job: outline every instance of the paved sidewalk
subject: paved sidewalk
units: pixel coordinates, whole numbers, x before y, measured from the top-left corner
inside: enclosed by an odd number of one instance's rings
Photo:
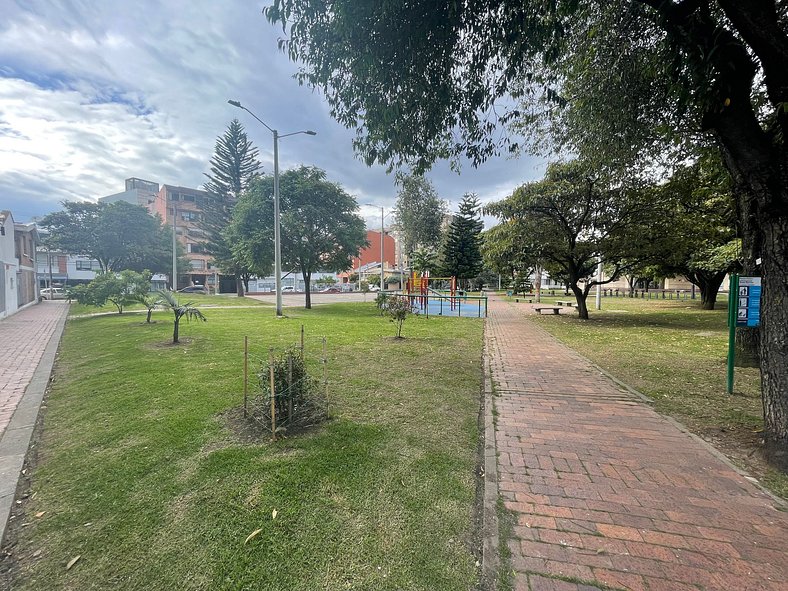
[[[607,588],[658,591],[723,590],[788,591],[788,513],[777,509],[777,503],[724,462],[712,450],[615,383],[504,301],[491,297],[487,334],[497,413],[496,437],[500,496],[517,518],[511,547],[516,590],[545,591],[588,591]]]
[[[0,321],[0,541],[3,535],[17,483],[41,402],[48,383],[58,344],[69,306],[64,302],[46,301],[25,309]]]

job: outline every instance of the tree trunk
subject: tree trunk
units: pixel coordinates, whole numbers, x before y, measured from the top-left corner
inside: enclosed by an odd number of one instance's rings
[[[765,428],[768,456],[778,465],[788,469],[788,280],[788,215],[784,214],[760,220],[763,239],[761,322],[760,355]]]
[[[302,273],[305,287],[305,309],[311,309],[311,289],[310,285],[311,281],[311,273],[304,272]]]
[[[240,297],[244,297],[244,285],[243,280],[240,274],[236,274],[235,278],[236,282],[236,286],[237,296]]]
[[[179,323],[180,319],[181,318],[176,315],[175,316],[173,334],[173,342],[174,344],[179,342]]]
[[[737,199],[737,220],[741,242],[741,248],[742,276],[760,276],[761,271],[757,263],[760,253],[759,234],[752,200],[747,198],[746,190],[739,185],[740,181],[734,180],[736,184],[735,195]],[[740,367],[760,367],[759,343],[760,327],[741,327],[736,329],[735,352],[736,365]],[[730,294],[730,297],[735,298],[737,294]]]
[[[719,289],[725,277],[726,273],[718,273],[712,274],[706,275],[700,285],[702,308],[705,310],[714,310]]]
[[[587,304],[586,306],[587,293],[583,290],[574,282],[571,286],[572,291],[576,297],[577,307],[579,318],[584,319],[589,319]]]
[[[146,322],[149,323],[151,322],[151,317],[153,309],[151,308],[150,307],[147,311],[147,315]]]

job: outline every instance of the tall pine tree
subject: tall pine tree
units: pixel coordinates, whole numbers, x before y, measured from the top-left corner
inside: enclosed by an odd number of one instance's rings
[[[466,193],[460,204],[459,211],[454,217],[449,227],[442,251],[442,274],[454,276],[465,285],[479,274],[482,268],[481,239],[481,232],[483,228],[483,223],[481,219],[479,201],[476,195],[472,193]]]
[[[247,188],[251,179],[257,174],[261,167],[258,157],[258,151],[249,140],[243,127],[237,119],[233,119],[224,134],[216,139],[214,154],[210,161],[210,173],[206,173],[207,181],[203,188],[210,194],[205,205],[202,226],[207,233],[206,249],[213,257],[215,265],[219,267],[222,273],[235,276],[238,296],[242,296],[244,292],[244,282],[248,281],[250,270],[233,255],[231,245],[227,239],[226,232],[232,217],[232,211],[240,196]]]

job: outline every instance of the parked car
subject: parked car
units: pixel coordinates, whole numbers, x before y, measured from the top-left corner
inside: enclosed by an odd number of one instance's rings
[[[369,291],[372,292],[376,292],[380,291],[380,287],[376,285],[370,285],[369,287]]]
[[[177,291],[180,293],[196,293],[206,295],[208,294],[208,290],[205,286],[197,285],[192,286],[188,286]]]
[[[330,286],[320,290],[320,293],[341,293],[342,291],[343,290],[339,287],[334,286]]]
[[[296,292],[295,287],[291,286],[285,286],[282,288],[282,292]]]
[[[42,298],[50,300],[66,299],[66,294],[64,288],[54,287],[52,288],[44,288],[40,290],[40,294]]]

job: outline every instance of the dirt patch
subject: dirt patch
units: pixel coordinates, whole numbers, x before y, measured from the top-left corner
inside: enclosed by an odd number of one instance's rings
[[[768,471],[774,467],[768,463],[764,456],[765,449],[762,434],[744,426],[725,426],[723,427],[709,427],[693,429],[698,435],[721,452],[735,464],[760,482],[764,481]]]
[[[180,338],[178,343],[174,343],[171,341],[151,343],[144,345],[144,348],[153,349],[163,349],[176,348],[182,346],[188,345],[193,342],[194,338],[183,337],[185,338]]]

